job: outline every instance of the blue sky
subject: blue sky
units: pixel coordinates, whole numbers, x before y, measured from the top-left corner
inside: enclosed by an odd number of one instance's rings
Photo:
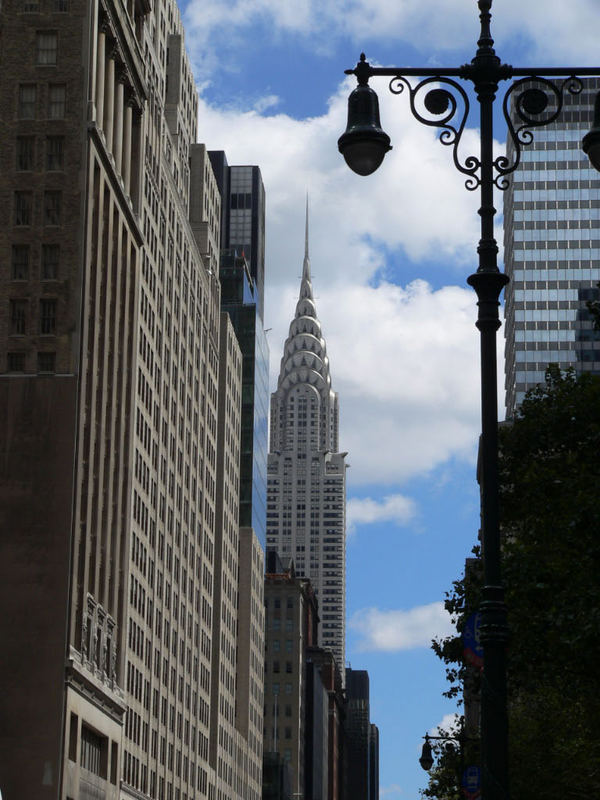
[[[267,193],[267,289],[265,313],[271,351],[271,374],[274,382],[298,292],[303,256],[305,193],[310,195],[310,251],[316,300],[330,356],[333,384],[341,399],[341,449],[349,451],[347,576],[348,660],[355,669],[368,669],[371,680],[371,718],[380,727],[380,794],[392,800],[416,800],[427,779],[417,762],[422,736],[457,709],[443,697],[445,671],[428,646],[432,637],[450,630],[442,605],[444,593],[459,576],[476,540],[479,514],[475,461],[479,422],[479,376],[475,300],[465,278],[476,268],[477,198],[467,192],[446,148],[437,143],[434,130],[419,125],[408,113],[406,98],[390,96],[385,80],[371,82],[380,97],[382,123],[395,145],[378,172],[366,179],[349,172],[336,148],[346,123],[346,99],[355,82],[342,74],[365,51],[372,64],[457,66],[473,58],[479,27],[474,0],[179,0],[186,27],[186,40],[200,92],[199,139],[211,149],[225,149],[230,164],[259,164]],[[517,65],[591,64],[597,57],[598,0],[554,0],[495,0],[493,28],[497,52],[505,62]],[[463,136],[464,155],[478,152],[474,120]],[[498,148],[505,135],[497,130]]]

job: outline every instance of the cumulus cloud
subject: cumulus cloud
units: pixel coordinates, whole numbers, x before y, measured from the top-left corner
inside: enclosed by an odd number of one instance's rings
[[[355,533],[357,527],[378,522],[388,522],[401,527],[414,519],[417,511],[415,501],[400,494],[387,495],[380,501],[370,498],[351,498],[347,503],[347,534]]]
[[[387,786],[379,788],[379,795],[381,798],[386,797],[392,797],[402,795],[404,792],[403,788],[398,784],[391,784]]]
[[[460,715],[456,712],[446,714],[438,724],[429,730],[429,735],[434,736],[442,735],[452,731],[457,728],[460,722]]]
[[[359,634],[360,638],[357,647],[358,651],[394,651],[411,650],[430,646],[432,639],[451,635],[454,630],[450,617],[441,601],[407,610],[382,610],[375,608],[368,608],[357,611],[350,620],[348,627]]]
[[[303,38],[312,51],[327,52],[343,38],[360,48],[366,40],[383,43],[407,43],[421,51],[427,61],[432,54],[473,50],[480,29],[474,3],[463,0],[374,0],[328,0],[327,4],[316,0],[228,0],[182,0],[189,42],[199,70],[209,72],[217,66],[221,69],[241,69],[248,60],[248,31],[256,26],[273,40],[286,35]],[[492,31],[501,56],[503,42],[521,45],[523,65],[537,63],[590,63],[596,51],[597,0],[570,0],[567,12],[563,0],[504,0],[494,5]]]
[[[415,272],[420,259],[439,263],[440,277],[462,283],[475,266],[474,243],[478,240],[476,198],[465,190],[447,149],[435,140],[435,134],[412,121],[404,98],[382,97],[382,111],[389,110],[390,132],[397,147],[385,168],[367,180],[350,172],[337,152],[336,139],[345,123],[345,104],[349,86],[346,81],[331,99],[326,115],[299,121],[281,113],[266,117],[253,110],[218,109],[201,100],[199,118],[200,139],[211,149],[224,149],[231,164],[255,163],[261,165],[267,196],[267,262],[265,327],[270,328],[271,376],[274,385],[282,350],[297,299],[304,248],[304,211],[306,190],[310,197],[310,252],[316,301],[330,357],[334,389],[340,393],[341,415],[340,447],[349,452],[351,486],[393,482],[427,472],[454,456],[473,460],[479,425],[478,367],[475,296],[471,290],[453,285],[435,289],[423,280],[388,281],[386,264],[389,252],[399,253]],[[476,151],[475,133],[465,132],[465,151]]]

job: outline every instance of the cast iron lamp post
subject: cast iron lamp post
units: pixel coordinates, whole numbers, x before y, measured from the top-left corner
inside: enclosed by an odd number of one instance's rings
[[[498,494],[497,387],[496,334],[499,327],[499,297],[509,278],[498,270],[497,258],[498,249],[493,230],[495,210],[493,203],[494,187],[504,191],[508,186],[508,176],[519,166],[521,149],[534,140],[530,129],[551,124],[560,114],[566,92],[575,95],[583,90],[582,76],[600,76],[599,68],[516,68],[502,63],[495,53],[490,29],[492,0],[478,0],[481,28],[476,54],[471,62],[457,68],[382,68],[370,66],[363,53],[355,69],[345,71],[357,77],[358,85],[349,97],[347,129],[337,143],[349,167],[362,176],[377,170],[390,148],[390,137],[381,129],[377,95],[367,84],[371,76],[391,77],[389,87],[392,93],[408,95],[412,115],[422,123],[441,129],[440,141],[451,148],[455,167],[466,176],[466,189],[480,191],[481,236],[478,247],[479,263],[477,271],[467,279],[477,294],[481,361],[481,408],[482,424],[480,459],[482,550],[484,573],[481,608],[481,638],[484,654],[481,712],[482,800],[505,800],[509,798],[507,744],[506,673],[505,655],[508,631],[501,574]],[[470,81],[479,104],[480,153],[461,159],[459,145],[470,111],[469,96],[455,78]],[[513,79],[504,95],[502,106],[513,148],[513,155],[493,157],[493,109],[499,82]],[[583,139],[583,147],[594,167],[600,168],[600,100],[596,100],[595,126]],[[417,77],[421,80],[413,87],[408,77]]]

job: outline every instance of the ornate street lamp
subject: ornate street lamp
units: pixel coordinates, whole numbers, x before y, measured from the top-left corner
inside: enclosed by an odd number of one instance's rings
[[[357,76],[358,86],[349,97],[347,129],[337,143],[349,167],[361,175],[368,175],[378,168],[390,147],[390,139],[381,128],[377,95],[368,85],[369,78],[380,75],[391,78],[389,86],[391,93],[407,95],[413,116],[423,124],[441,129],[440,141],[451,148],[455,167],[466,176],[465,185],[468,190],[480,190],[481,237],[478,245],[479,263],[477,271],[467,279],[478,297],[478,318],[476,324],[480,332],[482,429],[480,453],[482,549],[484,572],[481,609],[481,638],[484,654],[481,712],[482,800],[504,800],[508,799],[506,679],[505,655],[508,632],[501,574],[498,498],[497,388],[496,333],[500,325],[498,308],[500,294],[509,278],[498,270],[497,261],[498,249],[493,230],[495,210],[493,203],[494,187],[504,191],[508,186],[508,176],[519,166],[521,149],[533,141],[532,129],[554,123],[562,110],[565,94],[577,95],[583,90],[582,76],[600,76],[599,68],[516,68],[502,63],[495,53],[490,29],[492,0],[478,0],[481,28],[476,54],[470,63],[456,68],[372,68],[363,53],[356,67],[345,72]],[[459,145],[470,111],[469,97],[464,89],[454,78],[470,81],[479,104],[480,153],[461,159]],[[514,149],[512,157],[493,155],[493,109],[499,82],[513,79],[504,94],[502,107]],[[600,170],[600,100],[596,100],[596,121],[582,144],[594,167]],[[413,87],[410,77],[421,78]]]

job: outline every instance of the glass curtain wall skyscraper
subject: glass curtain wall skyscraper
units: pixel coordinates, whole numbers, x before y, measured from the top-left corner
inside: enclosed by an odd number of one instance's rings
[[[505,354],[507,418],[511,418],[528,389],[543,381],[548,364],[555,363],[563,369],[600,372],[600,340],[592,325],[586,302],[600,296],[596,285],[600,279],[600,175],[592,169],[581,149],[581,138],[591,126],[595,95],[600,87],[600,82],[587,80],[579,96],[566,93],[564,109],[555,123],[533,132],[534,142],[522,148],[522,162],[504,196],[504,222],[505,269],[511,279],[505,298],[506,335]],[[513,157],[513,145],[509,140],[508,156]]]

